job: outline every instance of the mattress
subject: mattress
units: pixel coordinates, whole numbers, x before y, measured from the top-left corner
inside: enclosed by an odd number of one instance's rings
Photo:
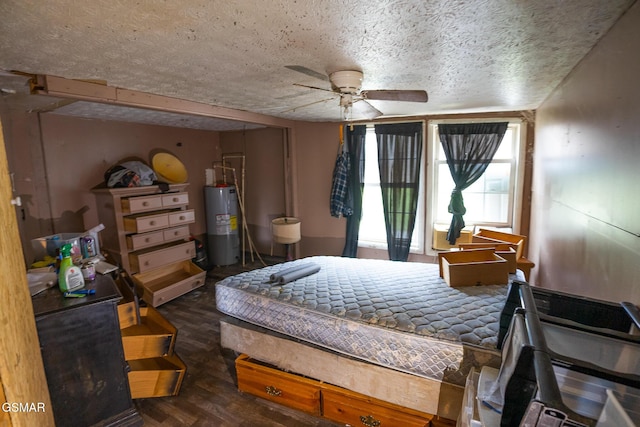
[[[490,285],[452,288],[440,278],[438,264],[408,263],[394,261],[316,256],[254,270],[226,278],[216,284],[216,304],[219,311],[230,316],[324,348],[368,362],[407,373],[463,386],[471,367],[491,366],[500,367],[500,352],[496,349],[500,314],[507,295],[507,285]],[[271,275],[293,267],[312,264],[320,267],[318,272],[284,284],[272,283]],[[509,278],[523,280],[524,276],[519,272]]]

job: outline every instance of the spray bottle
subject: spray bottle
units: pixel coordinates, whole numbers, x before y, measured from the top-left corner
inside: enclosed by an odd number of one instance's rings
[[[71,252],[72,246],[69,244],[64,244],[60,250],[61,257],[61,261],[58,276],[58,283],[59,287],[62,292],[67,292],[84,286],[84,279],[80,268],[72,263]]]

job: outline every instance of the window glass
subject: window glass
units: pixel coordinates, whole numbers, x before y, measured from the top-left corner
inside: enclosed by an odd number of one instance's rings
[[[386,235],[386,229],[385,225],[378,163],[377,144],[373,128],[368,128],[366,133],[365,152],[365,165],[362,216],[360,226],[359,242],[374,247],[387,248]]]

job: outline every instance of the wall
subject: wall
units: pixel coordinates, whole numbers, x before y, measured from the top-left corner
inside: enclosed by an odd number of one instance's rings
[[[611,301],[629,301],[640,305],[640,202],[637,186],[640,181],[640,96],[640,55],[640,4],[636,4],[629,11],[582,61],[537,111],[532,216],[529,256],[537,265],[533,272],[532,282],[538,285]]]
[[[241,172],[241,158],[234,158],[235,154],[245,155],[245,199],[244,204],[249,232],[249,236],[258,252],[262,254],[267,254],[271,252],[271,220],[285,215],[285,204],[284,129],[267,128],[257,130],[221,133],[220,144],[222,155],[227,155],[230,166],[236,169],[238,176],[238,185],[242,187]],[[273,245],[273,255],[285,256],[284,247],[280,245]],[[250,251],[249,241],[245,241],[246,251]],[[227,181],[231,182],[233,173],[228,173]],[[216,178],[220,178],[221,170],[216,169]]]
[[[191,229],[193,234],[200,235],[206,233],[204,206],[202,193],[205,182],[205,170],[220,156],[219,133],[215,132],[70,117],[47,113],[38,115],[33,113],[26,118],[21,115],[10,121],[13,129],[8,132],[7,144],[13,147],[10,162],[11,169],[16,175],[16,191],[23,199],[24,215],[19,212],[19,222],[26,224],[40,224],[40,227],[23,227],[27,232],[23,239],[28,264],[34,259],[30,256],[30,239],[51,233],[80,232],[99,224],[94,197],[90,190],[104,181],[104,172],[111,166],[126,158],[137,157],[149,163],[151,151],[159,149],[173,153],[183,162],[189,173],[189,184],[190,206],[196,210],[196,222]]]
[[[296,127],[295,165],[297,169],[297,189],[298,215],[301,221],[301,231],[302,239],[300,245],[300,256],[325,255],[341,255],[344,244],[346,222],[345,218],[335,218],[330,216],[329,205],[333,170],[339,145],[339,123],[306,123]]]
[[[28,242],[31,237],[45,236],[54,233],[49,201],[48,190],[41,138],[38,114],[31,114],[16,110],[8,111],[6,102],[2,102],[1,109],[5,138],[5,144],[12,180],[14,195],[21,198],[21,206],[15,208],[21,239]],[[28,262],[32,260],[30,249],[30,245],[25,245],[27,253],[24,259]]]

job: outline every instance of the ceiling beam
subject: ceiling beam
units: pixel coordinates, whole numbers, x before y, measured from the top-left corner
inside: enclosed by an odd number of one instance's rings
[[[166,112],[179,113],[259,124],[270,127],[283,128],[289,128],[294,126],[293,121],[266,115],[196,102],[138,91],[114,87],[92,81],[68,79],[49,75],[35,75],[31,82],[31,93],[107,104],[142,108]]]

